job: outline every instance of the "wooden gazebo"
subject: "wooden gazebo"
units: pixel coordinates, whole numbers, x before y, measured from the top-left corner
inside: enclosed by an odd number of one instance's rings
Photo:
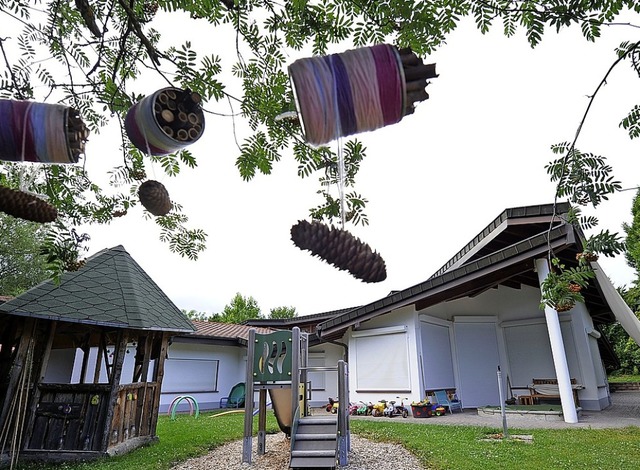
[[[156,426],[165,359],[170,337],[195,331],[192,324],[121,246],[99,252],[90,258],[80,270],[64,274],[59,284],[47,281],[0,305],[0,441],[3,445],[0,463],[19,458],[53,461],[84,460],[125,452],[156,439]],[[133,374],[123,375],[124,357],[128,351],[135,351]],[[72,378],[73,362],[81,364],[79,377]]]

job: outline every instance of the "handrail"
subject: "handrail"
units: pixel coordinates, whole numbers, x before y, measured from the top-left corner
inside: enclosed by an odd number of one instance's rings
[[[293,451],[295,443],[295,439],[297,432],[297,428],[299,423],[300,417],[300,413],[299,406],[298,406],[295,413],[294,414],[293,421],[291,426],[290,443],[290,452]]]

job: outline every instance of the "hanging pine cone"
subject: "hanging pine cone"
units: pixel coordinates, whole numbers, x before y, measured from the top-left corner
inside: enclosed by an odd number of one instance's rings
[[[341,270],[347,270],[355,277],[369,283],[380,282],[386,279],[386,269],[384,260],[366,244],[362,242],[347,231],[333,227],[329,227],[319,222],[300,221],[291,227],[291,238],[296,246],[303,250],[307,250]]]
[[[57,216],[57,209],[45,201],[25,192],[4,187],[0,187],[0,211],[17,218],[40,223],[46,223],[54,221]]]
[[[170,212],[171,208],[171,202],[166,188],[159,182],[152,180],[148,180],[141,184],[138,191],[138,195],[141,203],[149,212],[156,216],[163,216]]]

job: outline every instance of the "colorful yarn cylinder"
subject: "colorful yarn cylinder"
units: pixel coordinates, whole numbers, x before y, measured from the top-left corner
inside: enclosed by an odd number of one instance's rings
[[[28,101],[0,99],[0,159],[10,161],[24,161],[55,164],[77,163],[80,154],[84,152],[84,145],[88,132],[78,116],[71,119],[70,112],[71,108],[61,105]],[[72,129],[74,118],[77,123],[77,129]]]
[[[199,96],[195,99],[190,91],[169,87],[157,91],[153,94],[144,98],[129,109],[124,122],[125,130],[132,144],[142,152],[157,156],[169,154],[182,149],[195,142],[201,137],[204,127],[204,116],[199,105]]]
[[[399,122],[404,114],[406,89],[400,57],[395,47],[384,43],[376,46],[351,50],[338,54],[300,59],[289,65],[289,74],[296,99],[296,103],[307,142],[314,145],[323,145],[337,138],[368,131]]]

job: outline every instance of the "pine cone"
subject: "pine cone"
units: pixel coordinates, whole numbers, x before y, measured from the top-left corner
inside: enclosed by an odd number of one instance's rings
[[[330,227],[318,222],[300,221],[291,228],[291,238],[296,246],[303,250],[307,250],[341,270],[347,270],[355,277],[365,282],[379,282],[386,279],[386,269],[384,261],[380,255],[372,250],[368,245],[362,242],[347,231],[338,228]]]
[[[156,216],[163,216],[170,212],[171,208],[171,203],[168,192],[162,184],[153,180],[148,180],[141,184],[138,191],[138,195],[141,203],[149,212]]]
[[[0,210],[11,216],[34,222],[45,223],[54,221],[57,217],[57,209],[45,201],[25,192],[4,187],[0,187]]]

